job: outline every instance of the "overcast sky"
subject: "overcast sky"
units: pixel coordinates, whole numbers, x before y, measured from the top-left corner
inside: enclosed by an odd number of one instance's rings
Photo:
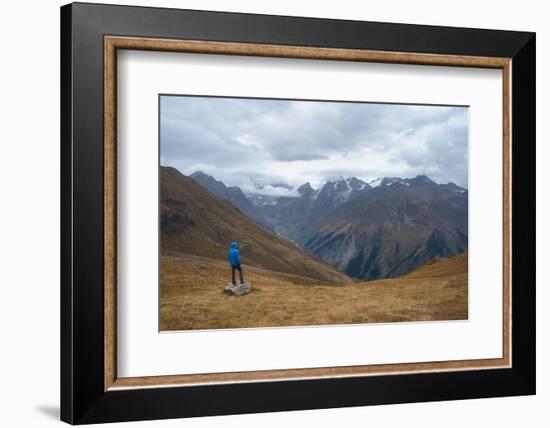
[[[412,177],[423,173],[439,183],[453,182],[467,188],[468,164],[468,109],[464,107],[419,106],[388,104],[242,99],[230,98],[174,96],[162,96],[160,120],[161,164],[175,167],[187,176],[199,170],[211,175],[229,185],[237,185],[247,192],[263,187],[262,193],[270,194],[285,193],[284,189],[274,188],[269,185],[283,183],[296,187],[308,181],[315,188],[331,178],[355,176],[366,181],[383,176]]]

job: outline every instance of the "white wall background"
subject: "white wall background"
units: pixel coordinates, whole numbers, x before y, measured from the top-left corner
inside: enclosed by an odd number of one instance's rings
[[[41,427],[58,425],[59,387],[59,13],[60,0],[27,1],[23,2],[5,2],[0,8],[1,55],[0,76],[0,186],[2,202],[0,213],[0,420],[3,427]],[[445,4],[436,0],[389,0],[384,2],[271,0],[262,2],[248,0],[169,0],[119,1],[128,4],[379,21],[537,31],[537,103],[538,179],[537,198],[538,330],[538,396],[324,410],[164,421],[144,422],[139,426],[220,427],[341,426],[376,426],[439,427],[498,426],[502,428],[522,426],[547,426],[550,419],[546,407],[550,405],[549,328],[550,318],[543,305],[550,295],[546,287],[550,284],[550,251],[545,243],[549,238],[550,199],[543,185],[550,182],[550,158],[548,118],[549,74],[550,30],[545,2],[532,0],[514,1],[494,1],[465,0]]]

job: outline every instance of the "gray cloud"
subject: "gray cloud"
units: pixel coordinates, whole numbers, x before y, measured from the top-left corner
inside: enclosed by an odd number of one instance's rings
[[[335,175],[356,176],[366,180],[380,176],[410,176],[425,174],[440,182],[452,181],[467,187],[468,143],[468,109],[464,107],[419,106],[387,104],[297,101],[179,96],[161,96],[161,164],[175,166],[186,175],[200,169],[231,185],[238,185],[246,190],[271,183],[288,183],[296,187],[306,181],[319,184]]]

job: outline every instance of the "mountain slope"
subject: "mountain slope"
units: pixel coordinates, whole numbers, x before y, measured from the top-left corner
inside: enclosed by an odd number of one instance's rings
[[[231,203],[259,224],[273,231],[273,226],[268,222],[259,209],[250,202],[240,188],[236,186],[227,187],[223,182],[215,180],[215,178],[200,171],[198,171],[191,174],[192,178],[212,193]]]
[[[434,258],[452,256],[468,249],[468,204],[467,191],[448,185],[438,185],[426,178],[418,177],[410,180],[393,180],[382,184],[348,201],[321,217],[311,218],[295,237],[296,241],[306,249],[352,277],[367,279],[394,277],[405,274]]]
[[[243,263],[273,271],[285,272],[340,284],[352,282],[349,278],[335,270],[329,265],[304,251],[285,239],[275,235],[258,225],[229,202],[211,193],[193,179],[183,175],[173,168],[161,166],[161,249],[165,255],[171,252],[188,254],[226,261],[228,248],[231,241],[237,241],[240,246]]]
[[[466,275],[468,274],[468,252],[466,251],[457,255],[447,259],[434,259],[412,272],[402,277],[403,278],[411,279],[418,278],[437,278],[449,276]]]

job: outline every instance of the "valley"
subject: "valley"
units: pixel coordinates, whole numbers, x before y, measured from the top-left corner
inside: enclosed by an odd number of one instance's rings
[[[244,194],[238,187],[228,187],[204,173],[195,172],[192,177],[211,192],[230,202],[253,219],[258,224],[296,244],[310,254],[322,260],[346,275],[359,280],[370,280],[396,277],[412,271],[430,260],[439,257],[449,257],[468,250],[468,190],[453,183],[439,184],[422,175],[411,178],[387,177],[374,180],[368,183],[355,177],[325,182],[317,191],[308,182],[296,188],[293,195],[277,197],[251,193]]]
[[[238,242],[243,260],[250,265],[268,270],[291,273],[338,284],[344,284],[354,282],[348,276],[338,271],[327,263],[284,238],[277,235],[252,220],[234,205],[210,192],[190,177],[185,176],[175,169],[162,167],[161,172],[161,252],[169,251],[226,261],[228,247],[233,240]]]

